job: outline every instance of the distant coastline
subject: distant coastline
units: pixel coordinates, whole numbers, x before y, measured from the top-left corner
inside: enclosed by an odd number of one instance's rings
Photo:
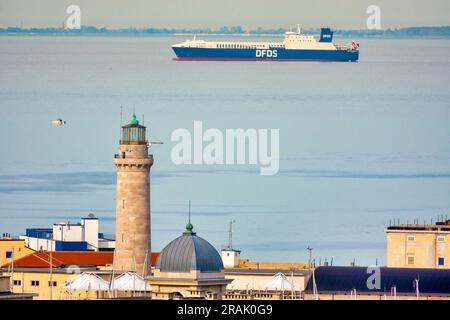
[[[259,28],[251,30],[246,30],[239,26],[231,27],[222,27],[218,29],[205,28],[201,29],[150,28],[133,28],[113,29],[101,28],[90,26],[82,26],[81,29],[72,30],[61,28],[24,28],[16,27],[0,28],[0,35],[45,35],[72,36],[76,35],[81,36],[111,35],[124,36],[190,36],[194,35],[203,36],[229,36],[274,37],[282,35],[287,30],[282,28],[274,29],[267,29]],[[440,27],[415,27],[388,29],[374,30],[360,29],[362,30],[353,30],[335,29],[335,35],[342,37],[365,38],[450,38],[450,26],[442,26]],[[314,28],[312,29],[303,29],[304,34],[320,34],[320,29]]]

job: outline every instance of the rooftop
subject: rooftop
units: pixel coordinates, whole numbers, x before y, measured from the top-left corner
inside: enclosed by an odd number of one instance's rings
[[[257,261],[251,261],[247,259],[241,259],[240,262],[239,267],[233,269],[249,269],[256,270],[261,269],[284,270],[282,271],[291,270],[301,270],[308,269],[308,264],[306,263],[277,262]]]
[[[135,113],[133,113],[129,124],[122,126],[122,128],[145,128],[145,126],[141,125],[140,124]]]
[[[381,293],[385,292],[390,294],[392,288],[395,286],[397,293],[408,294],[415,294],[416,290],[414,286],[415,279],[419,279],[419,292],[423,294],[429,294],[450,295],[450,270],[446,269],[397,268],[380,267],[380,289],[368,289],[367,284],[368,277],[374,272],[368,273],[368,267],[350,267],[334,266],[332,267],[318,267],[315,271],[315,278],[317,289],[319,293],[335,293],[344,292],[349,293],[356,288],[357,294],[362,292],[369,293]],[[313,292],[313,282],[311,277],[304,292],[309,293]]]
[[[36,296],[38,296],[38,294],[34,293],[0,293],[0,300],[16,300],[31,299]]]
[[[233,268],[229,268],[225,269],[225,275],[240,274],[248,274],[269,275],[274,275],[281,272],[282,273],[286,274],[287,276],[293,273],[293,275],[308,275],[311,271],[304,269],[306,270],[278,269],[253,269]]]
[[[391,225],[387,227],[387,231],[394,230],[400,230],[421,231],[450,231],[450,220],[445,220],[443,221],[439,221],[434,224],[421,224],[417,223],[409,224],[410,223],[405,224],[401,224]]]
[[[100,251],[96,252],[90,251],[57,251],[51,252],[51,260],[50,257],[50,252],[44,251],[36,252],[14,260],[14,268],[51,268],[61,268],[72,265],[83,266],[101,266],[112,265],[114,253],[113,251]],[[152,251],[151,258],[151,265],[155,265],[158,253]],[[8,263],[0,266],[5,268],[9,267],[12,263]]]

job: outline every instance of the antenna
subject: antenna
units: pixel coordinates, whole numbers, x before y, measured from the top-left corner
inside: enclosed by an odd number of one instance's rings
[[[145,125],[144,120],[144,114],[142,114],[142,125]]]
[[[122,119],[123,115],[123,108],[124,107],[120,106],[120,127],[122,127],[122,123],[123,123]]]
[[[312,251],[314,249],[309,246],[305,249],[309,250],[309,267],[311,270],[312,266]]]
[[[298,34],[301,34],[301,31],[300,24],[297,24],[297,28]]]
[[[229,238],[228,249],[231,250],[232,250],[233,246],[232,245],[232,224],[236,222],[234,219],[232,219],[230,220],[229,229]]]
[[[188,219],[188,224],[192,223],[191,222],[191,200],[189,200],[189,204]]]

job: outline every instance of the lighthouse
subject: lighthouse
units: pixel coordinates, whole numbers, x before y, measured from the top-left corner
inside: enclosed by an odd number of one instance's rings
[[[149,144],[146,138],[146,127],[140,124],[135,114],[133,114],[130,123],[122,127],[119,153],[114,156],[114,162],[117,173],[116,202],[116,232],[114,262],[114,271],[130,271],[135,272],[144,277],[149,275],[151,251],[150,238],[150,170],[153,163],[153,157],[149,152]]]

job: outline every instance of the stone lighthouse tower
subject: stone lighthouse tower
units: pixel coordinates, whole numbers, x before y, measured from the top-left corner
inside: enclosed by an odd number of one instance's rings
[[[153,156],[148,153],[149,145],[146,138],[146,127],[139,124],[135,114],[133,114],[130,123],[122,127],[119,153],[115,155],[114,162],[117,172],[116,209],[116,235],[114,259],[114,270],[132,271],[144,276],[149,275],[151,251],[150,240],[150,169],[153,163]]]

